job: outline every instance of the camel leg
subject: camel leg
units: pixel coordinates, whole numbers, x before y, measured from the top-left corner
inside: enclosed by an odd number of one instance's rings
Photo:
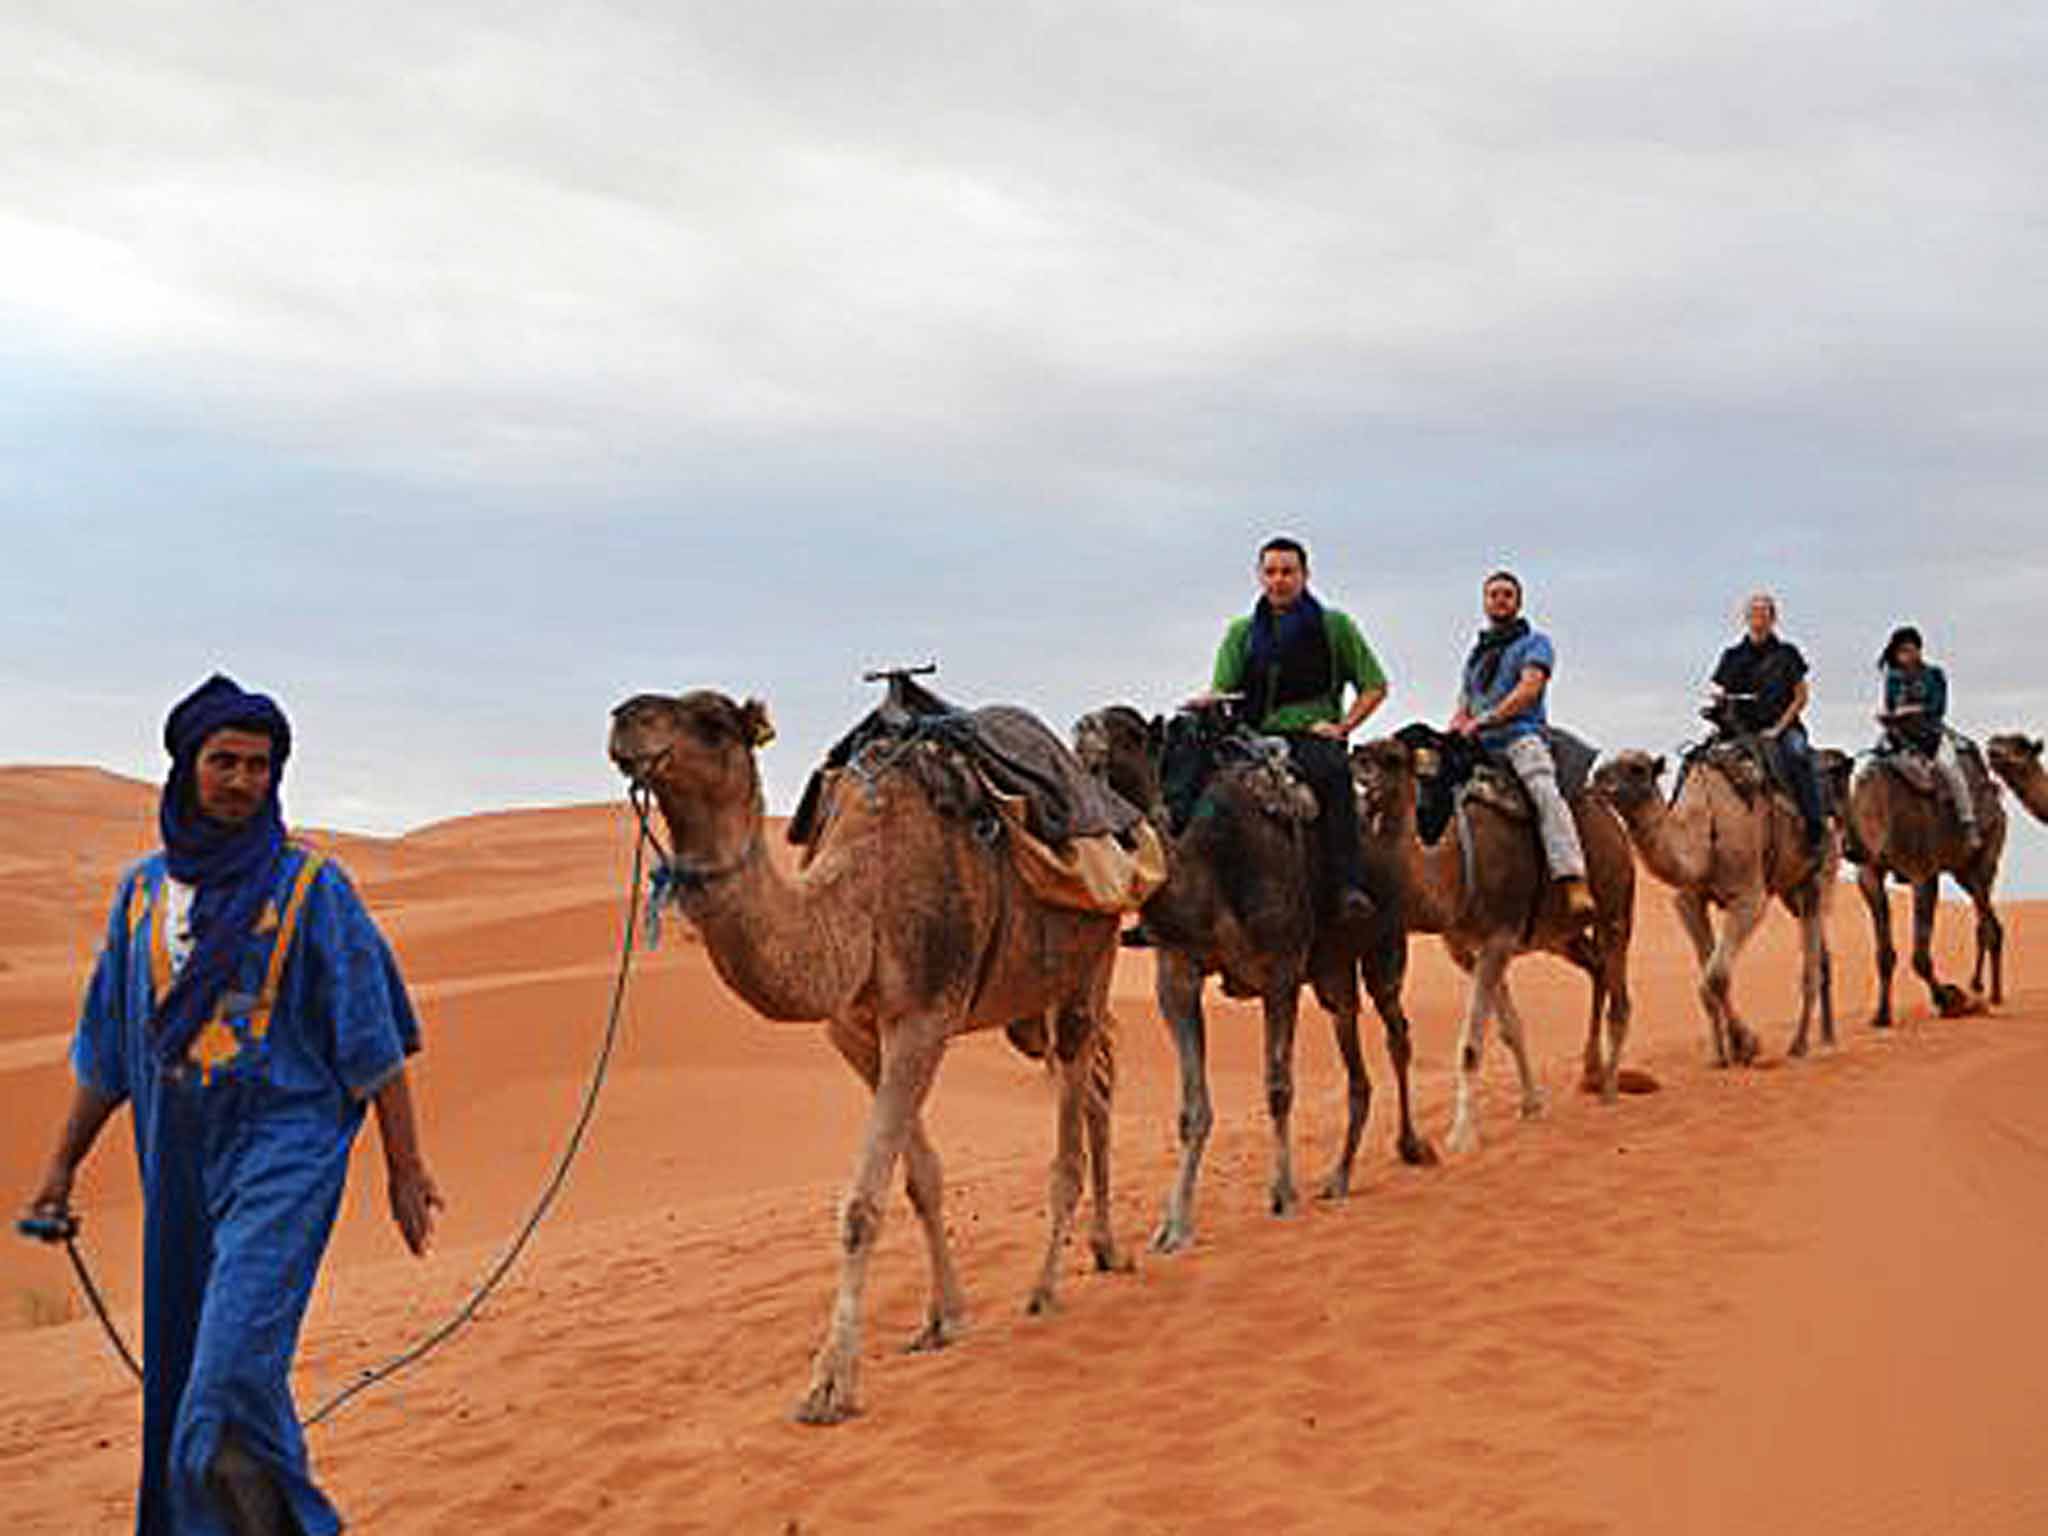
[[[1495,993],[1504,968],[1505,957],[1491,946],[1481,950],[1471,967],[1468,1006],[1462,1022],[1457,1049],[1454,1115],[1446,1146],[1454,1154],[1470,1153],[1479,1143],[1472,1089],[1482,1061],[1485,1020],[1493,1010]]]
[[[1729,1046],[1721,1001],[1707,984],[1707,978],[1717,945],[1706,897],[1698,892],[1682,890],[1673,893],[1673,907],[1695,951],[1700,974],[1698,994],[1710,1026],[1710,1037],[1717,1067],[1730,1065]]]
[[[1206,1034],[1201,1002],[1202,972],[1186,955],[1164,950],[1157,955],[1156,994],[1159,1009],[1172,1028],[1181,1074],[1181,1105],[1178,1123],[1181,1157],[1177,1178],[1168,1196],[1165,1212],[1151,1242],[1154,1251],[1177,1252],[1192,1242],[1195,1187],[1204,1150],[1213,1125],[1213,1113],[1206,1076]]]
[[[1368,951],[1363,968],[1367,988],[1383,1024],[1387,1049],[1396,1080],[1400,1124],[1396,1150],[1402,1161],[1411,1166],[1434,1166],[1438,1160],[1434,1147],[1419,1133],[1413,1117],[1411,1084],[1412,1032],[1402,1004],[1402,988],[1405,977],[1406,935],[1397,933],[1376,953]]]
[[[1619,943],[1608,924],[1603,922],[1577,936],[1563,955],[1587,976],[1590,988],[1590,1010],[1582,1060],[1581,1091],[1600,1094],[1610,1104],[1618,1098],[1619,1041],[1615,1042],[1607,1056],[1603,1059],[1601,1037],[1603,1018],[1609,1021],[1610,1034],[1618,1029],[1625,1037],[1628,1007],[1626,988],[1625,959],[1617,966],[1614,953]],[[1620,1009],[1618,1026],[1609,1009]]]
[[[1347,1121],[1343,1144],[1336,1162],[1322,1184],[1319,1193],[1323,1200],[1337,1200],[1347,1198],[1357,1149],[1368,1119],[1372,1089],[1360,1042],[1357,1001],[1354,995],[1348,1007],[1333,1008],[1331,1015],[1335,1040],[1347,1075]]]
[[[1938,908],[1939,878],[1935,877],[1915,884],[1913,888],[1913,935],[1912,968],[1928,989],[1932,1003],[1942,1017],[1956,1017],[1972,1011],[1969,1001],[1959,986],[1939,980],[1935,971],[1932,954],[1932,940]]]
[[[1608,1055],[1601,1081],[1601,1094],[1604,1102],[1613,1103],[1618,1099],[1619,1069],[1632,1017],[1632,1000],[1628,976],[1628,953],[1630,934],[1625,930],[1608,932],[1603,936],[1602,975],[1607,996],[1607,1021]]]
[[[1897,956],[1892,937],[1891,914],[1885,891],[1884,873],[1867,861],[1858,871],[1858,887],[1872,919],[1874,938],[1875,962],[1878,974],[1878,1003],[1869,1025],[1875,1029],[1889,1029],[1892,1024],[1892,985]]]
[[[1071,1232],[1081,1189],[1085,1104],[1088,1081],[1094,1066],[1092,1043],[1093,1021],[1085,1014],[1063,1013],[1060,1023],[1063,1047],[1059,1054],[1056,1151],[1049,1175],[1049,1242],[1038,1277],[1027,1299],[1026,1313],[1041,1317],[1054,1310],[1062,1251]],[[1077,1047],[1074,1036],[1082,1037]]]
[[[1291,1108],[1294,1094],[1293,1059],[1298,1010],[1299,990],[1292,982],[1267,994],[1264,1000],[1267,1102],[1273,1138],[1273,1171],[1269,1192],[1271,1214],[1280,1217],[1292,1215],[1299,1205],[1293,1175],[1290,1138]]]
[[[1608,1081],[1609,1069],[1603,1057],[1601,1045],[1601,1025],[1607,1002],[1607,988],[1605,976],[1596,968],[1589,973],[1591,1005],[1582,1058],[1581,1088],[1588,1092],[1598,1091],[1611,1102],[1613,1094]]]
[[[1821,923],[1818,885],[1809,885],[1784,894],[1784,903],[1800,925],[1802,951],[1801,1010],[1798,1025],[1787,1050],[1788,1056],[1798,1058],[1808,1055],[1811,1022],[1822,995],[1822,979],[1825,967],[1824,938]],[[1831,1025],[1824,1025],[1824,1034],[1832,1043]]]
[[[1974,878],[1965,885],[1976,911],[1977,925],[1976,959],[1970,989],[1981,998],[1984,992],[1983,974],[1988,957],[1991,979],[1991,1002],[1995,1005],[2003,1004],[2002,965],[2003,926],[1992,906],[1988,879]]]
[[[883,1192],[910,1136],[944,1051],[943,1024],[932,1020],[902,1020],[882,1038],[876,1090],[853,1182],[842,1206],[840,1222],[842,1253],[840,1276],[827,1334],[814,1359],[809,1389],[795,1412],[799,1422],[818,1424],[838,1423],[858,1412],[857,1383],[861,1313],[868,1264],[882,1224]]]
[[[966,1304],[943,1221],[943,1169],[938,1154],[928,1138],[920,1113],[913,1119],[904,1154],[907,1195],[924,1231],[931,1270],[931,1291],[926,1322],[907,1347],[911,1353],[940,1349],[958,1339],[965,1330]],[[835,1024],[831,1032],[832,1043],[874,1093],[880,1074],[880,1043],[874,1036]]]
[[[1737,1065],[1747,1065],[1755,1059],[1760,1044],[1757,1035],[1740,1021],[1732,1003],[1732,975],[1741,952],[1763,918],[1767,896],[1762,887],[1743,894],[1729,906],[1703,980],[1704,994],[1714,1000],[1724,1020],[1729,1058]]]
[[[1135,1267],[1119,1250],[1115,1240],[1111,1204],[1110,1150],[1111,1111],[1116,1079],[1114,1036],[1105,1001],[1098,1011],[1098,1023],[1087,1050],[1088,1072],[1084,1087],[1084,1121],[1087,1134],[1091,1205],[1091,1250],[1096,1269],[1102,1273],[1125,1272]]]
[[[1831,1049],[1836,1043],[1835,1022],[1832,983],[1832,955],[1828,937],[1828,930],[1835,880],[1835,865],[1823,869],[1816,878],[1817,899],[1813,918],[1818,952],[1819,1003],[1823,1044]]]
[[[1527,1048],[1525,1026],[1512,996],[1511,985],[1504,968],[1496,990],[1496,1001],[1502,1036],[1515,1060],[1522,1093],[1521,1114],[1524,1119],[1541,1118],[1547,1107],[1547,1097],[1533,1070]]]

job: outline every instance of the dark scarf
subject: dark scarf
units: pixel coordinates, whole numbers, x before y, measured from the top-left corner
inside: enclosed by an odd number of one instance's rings
[[[1531,628],[1526,618],[1518,617],[1505,625],[1491,624],[1480,632],[1466,664],[1480,694],[1489,691],[1493,685],[1506,648],[1531,633]]]
[[[209,1019],[272,888],[286,840],[278,790],[291,745],[290,727],[280,708],[265,695],[247,693],[226,676],[217,673],[173,708],[166,722],[163,741],[174,760],[159,803],[159,825],[170,875],[196,889],[191,913],[194,948],[151,1020],[154,1048],[165,1065],[179,1061],[203,1024]],[[253,817],[238,826],[218,822],[198,810],[196,763],[203,745],[215,732],[231,727],[269,735],[272,743],[272,774],[266,801]]]
[[[1305,588],[1293,606],[1284,612],[1276,611],[1262,595],[1253,611],[1245,671],[1249,708],[1248,719],[1255,728],[1278,706],[1328,696],[1333,690],[1332,668],[1323,607]]]

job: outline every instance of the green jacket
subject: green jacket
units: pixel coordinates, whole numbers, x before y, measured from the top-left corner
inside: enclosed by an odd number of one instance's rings
[[[1263,734],[1284,735],[1304,732],[1315,723],[1340,721],[1344,715],[1343,688],[1348,683],[1361,694],[1386,687],[1384,671],[1351,618],[1343,611],[1325,606],[1324,625],[1331,652],[1333,691],[1328,697],[1300,701],[1275,707],[1256,726]],[[1218,693],[1251,691],[1246,674],[1252,620],[1248,614],[1232,620],[1217,651],[1212,672],[1212,689]]]

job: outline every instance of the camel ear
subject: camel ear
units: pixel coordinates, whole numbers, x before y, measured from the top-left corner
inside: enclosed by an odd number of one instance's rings
[[[1651,777],[1653,781],[1661,778],[1666,770],[1667,764],[1665,756],[1659,755],[1651,762]]]
[[[2037,758],[2043,755],[2045,741],[2041,738],[2034,738],[2027,743],[2028,754]]]
[[[766,747],[775,739],[776,732],[765,703],[755,698],[749,698],[739,708],[740,723],[742,739],[755,749]]]
[[[1163,745],[1166,732],[1166,718],[1162,715],[1156,714],[1146,722],[1145,734],[1148,750],[1155,755]]]

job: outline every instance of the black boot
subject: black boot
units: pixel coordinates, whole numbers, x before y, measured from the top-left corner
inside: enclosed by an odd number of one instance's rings
[[[288,1509],[282,1492],[268,1470],[245,1447],[232,1430],[226,1431],[208,1469],[208,1487],[233,1536],[300,1536],[300,1527]]]

